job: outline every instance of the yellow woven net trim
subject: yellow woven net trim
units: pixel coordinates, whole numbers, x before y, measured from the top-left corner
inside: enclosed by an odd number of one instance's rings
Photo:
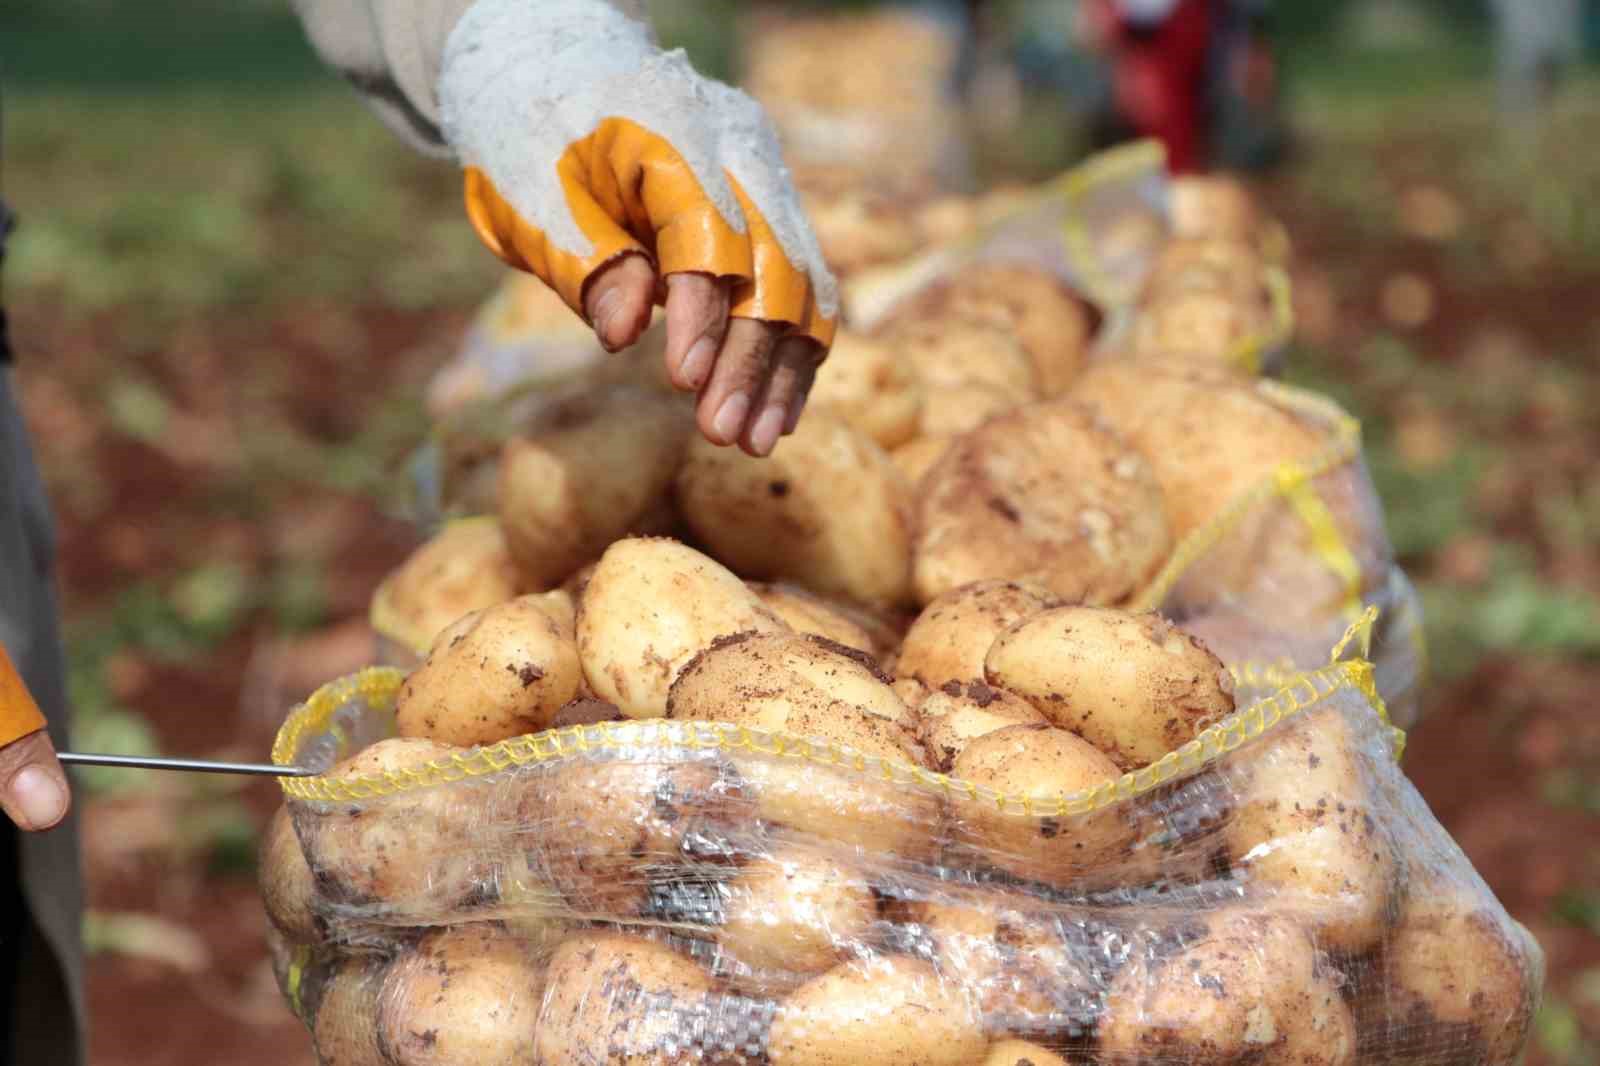
[[[652,746],[752,754],[844,769],[893,783],[917,785],[946,795],[988,803],[1029,816],[1056,817],[1086,813],[1141,795],[1226,755],[1281,722],[1341,692],[1356,691],[1387,724],[1387,710],[1374,685],[1371,663],[1358,658],[1293,675],[1278,691],[1198,734],[1195,739],[1150,765],[1095,788],[1070,794],[1039,797],[1004,793],[901,762],[888,761],[828,743],[729,724],[655,720],[601,723],[516,737],[491,746],[464,750],[417,767],[354,778],[280,778],[284,794],[296,800],[343,803],[382,797],[591,753]],[[375,668],[325,686],[288,718],[273,747],[273,762],[290,766],[304,739],[327,731],[337,710],[357,700],[379,714],[391,710],[403,676],[395,669]],[[1334,650],[1338,657],[1354,639],[1366,640],[1377,614],[1369,609]],[[1396,756],[1403,736],[1395,731]]]
[[[1111,304],[1126,304],[1134,296],[1132,289],[1106,271],[1089,222],[1092,212],[1085,209],[1085,201],[1090,194],[1108,184],[1129,182],[1139,176],[1165,173],[1166,154],[1162,145],[1155,141],[1140,141],[1101,154],[1058,178],[1053,184],[1053,193],[1065,200],[1067,207],[1062,225],[1062,235],[1067,255],[1085,288]]]
[[[1292,283],[1287,272],[1279,266],[1269,265],[1264,272],[1263,279],[1269,297],[1271,321],[1265,332],[1241,339],[1227,355],[1227,362],[1241,371],[1254,376],[1262,373],[1265,354],[1289,342],[1295,327]]]
[[[1265,380],[1255,386],[1281,407],[1332,427],[1333,440],[1309,460],[1284,463],[1270,476],[1234,499],[1211,521],[1183,538],[1151,583],[1129,605],[1133,611],[1148,611],[1160,608],[1183,575],[1251,515],[1278,499],[1286,500],[1309,531],[1313,553],[1339,578],[1344,589],[1344,611],[1350,621],[1360,614],[1362,573],[1332,514],[1313,484],[1315,479],[1361,456],[1361,430],[1359,422],[1321,396]]]

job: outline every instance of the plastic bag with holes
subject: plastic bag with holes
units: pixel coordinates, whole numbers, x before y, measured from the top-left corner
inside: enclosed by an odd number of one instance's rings
[[[1058,737],[1008,732],[944,776],[910,758],[865,753],[824,741],[699,720],[606,721],[463,750],[394,736],[399,672],[375,670],[324,688],[289,717],[273,750],[276,761],[324,769],[322,777],[286,780],[286,831],[262,868],[280,983],[325,1063],[658,1063],[869,1064],[1285,1062],[1327,1064],[1518,1061],[1540,995],[1544,964],[1538,946],[1500,906],[1399,769],[1402,735],[1388,722],[1367,661],[1338,659],[1271,688],[1239,687],[1237,710],[1154,763],[1121,772]],[[1335,655],[1360,644],[1358,625]]]

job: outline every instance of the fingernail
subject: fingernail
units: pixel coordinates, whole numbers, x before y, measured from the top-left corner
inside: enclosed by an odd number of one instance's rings
[[[787,412],[784,405],[769,405],[760,415],[750,433],[750,442],[753,449],[762,455],[769,455],[777,444],[787,420]]]
[[[596,300],[594,312],[594,322],[597,329],[601,334],[608,333],[611,319],[621,299],[621,293],[617,287],[612,287],[603,291]]]
[[[717,342],[710,337],[702,337],[691,346],[680,366],[680,376],[690,387],[697,390],[705,383],[712,369],[718,347]]]
[[[713,420],[713,430],[723,441],[732,442],[738,438],[749,410],[749,400],[743,393],[735,393],[723,402]]]
[[[30,766],[20,771],[12,781],[13,801],[32,830],[47,828],[60,820],[65,811],[66,795],[61,785],[53,775],[38,767]]]

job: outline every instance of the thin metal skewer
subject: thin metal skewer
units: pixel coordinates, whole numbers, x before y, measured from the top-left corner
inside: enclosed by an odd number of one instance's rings
[[[318,771],[302,767],[248,763],[220,762],[192,759],[160,758],[89,753],[58,752],[57,756],[62,763],[71,764],[180,771],[203,773],[218,773],[282,777],[301,777],[316,776]]]

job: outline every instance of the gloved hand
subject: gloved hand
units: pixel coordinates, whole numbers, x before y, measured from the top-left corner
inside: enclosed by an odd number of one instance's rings
[[[0,645],[0,808],[20,828],[31,831],[51,828],[65,817],[70,801],[67,781],[45,728],[45,720],[4,648]]]
[[[445,135],[466,168],[466,207],[479,236],[505,262],[538,275],[591,322],[604,346],[613,351],[637,341],[657,300],[666,303],[668,373],[678,387],[699,392],[698,422],[708,439],[765,455],[796,424],[817,366],[831,341],[838,307],[837,291],[781,161],[775,133],[759,106],[742,92],[697,76],[681,52],[662,53],[645,27],[598,0],[477,0],[450,35],[438,84]]]

